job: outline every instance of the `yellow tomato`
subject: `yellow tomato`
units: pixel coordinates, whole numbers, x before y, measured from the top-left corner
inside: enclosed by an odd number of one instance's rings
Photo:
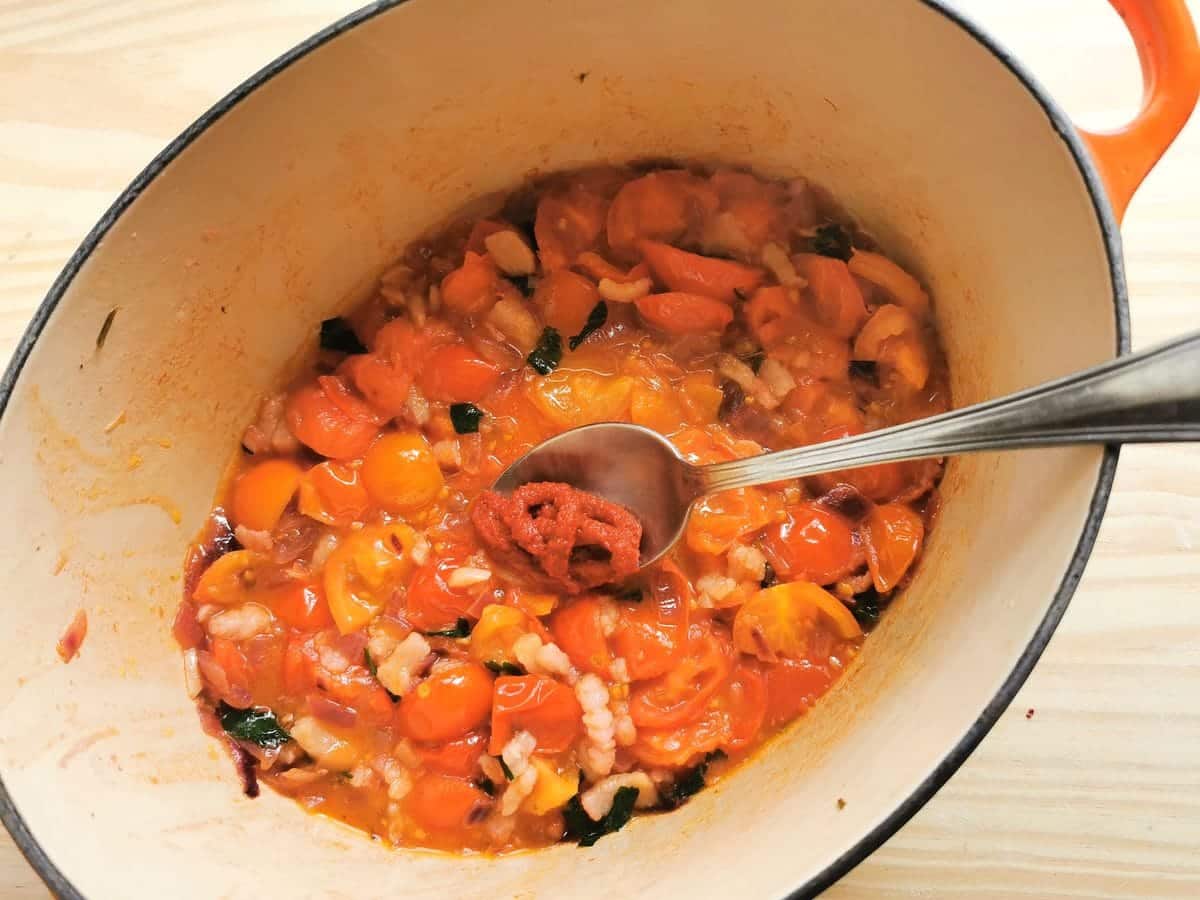
[[[631,418],[634,423],[651,429],[665,435],[675,432],[689,424],[671,388],[667,386],[655,386],[639,383],[633,388],[631,398]]]
[[[695,413],[696,420],[704,425],[716,421],[723,398],[723,391],[713,383],[713,376],[697,373],[686,376],[683,380],[682,387],[683,395],[691,405]]]
[[[740,651],[757,656],[765,661],[774,662],[780,658],[801,659],[806,657],[813,634],[819,628],[826,628],[842,639],[855,639],[863,634],[852,613],[836,598],[817,585],[809,582],[791,582],[758,591],[739,609],[734,621],[733,636],[735,645]]]
[[[292,461],[283,459],[270,459],[254,466],[240,476],[234,488],[231,511],[234,523],[253,530],[272,531],[299,486],[302,474],[300,467]]]
[[[532,402],[547,419],[559,427],[568,428],[604,421],[625,421],[629,419],[630,401],[636,379],[626,376],[607,376],[588,371],[560,370],[530,382],[529,395]]]
[[[411,553],[415,540],[415,531],[405,524],[393,523],[367,527],[346,536],[329,557],[324,568],[324,587],[331,614],[340,632],[345,634],[358,630],[380,614],[395,587],[409,577],[414,566]]]
[[[212,563],[200,578],[192,596],[197,602],[230,605],[244,601],[246,592],[252,584],[252,556],[248,550],[239,550],[224,554]]]
[[[564,773],[560,773],[545,759],[535,756],[531,761],[538,772],[537,781],[526,802],[526,808],[535,815],[544,815],[563,806],[578,792],[579,778],[579,769],[571,768]]]
[[[530,618],[522,611],[514,607],[497,604],[489,604],[483,608],[478,622],[472,630],[470,638],[470,655],[479,662],[516,662],[512,652],[513,643],[524,634],[531,630]]]
[[[362,469],[363,483],[370,497],[379,504],[390,510],[401,512],[414,512],[432,503],[437,497],[443,486],[443,476],[428,443],[422,435],[412,432],[398,432],[385,435],[377,440],[365,454]]]

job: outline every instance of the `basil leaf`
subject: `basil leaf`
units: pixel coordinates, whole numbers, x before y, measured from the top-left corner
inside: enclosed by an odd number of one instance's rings
[[[373,677],[377,677],[377,672],[378,668],[371,656],[369,649],[364,647],[364,663],[369,672]]]
[[[367,348],[362,343],[348,322],[343,317],[335,317],[321,322],[319,344],[321,349],[350,354],[358,354],[367,352]]]
[[[853,254],[852,239],[843,227],[837,224],[829,224],[817,228],[813,243],[814,250],[817,254],[842,260],[849,261]]]
[[[554,327],[546,326],[543,331],[534,350],[527,356],[527,362],[538,372],[543,375],[549,374],[557,368],[561,361],[562,355],[562,342],[560,334]]]
[[[873,587],[854,597],[854,604],[849,608],[855,618],[864,629],[868,629],[878,622],[882,612],[883,606],[881,598]]]
[[[289,734],[280,726],[274,712],[264,707],[255,707],[243,710],[232,707],[222,701],[217,708],[217,715],[223,729],[233,738],[253,743],[261,747],[271,749],[280,747],[291,739]]]
[[[459,617],[453,627],[438,630],[422,632],[425,636],[455,638],[467,637],[470,633],[471,629],[470,621],[464,617]]]
[[[703,761],[691,769],[684,772],[670,785],[660,792],[662,805],[668,809],[674,809],[679,807],[691,797],[700,792],[706,785],[706,777],[709,766],[714,761],[727,758],[725,753],[718,749],[706,755]]]
[[[507,780],[512,781],[513,779],[513,773],[501,755],[494,758],[497,760],[504,775]]]
[[[601,300],[591,310],[585,323],[579,333],[569,340],[569,349],[573,351],[579,347],[590,335],[602,327],[607,322],[608,310],[606,302]]]
[[[449,411],[450,416],[455,432],[459,434],[477,433],[481,422],[485,414],[481,409],[474,404],[469,402],[451,404]]]
[[[764,567],[764,575],[760,583],[760,588],[768,588],[778,583],[778,577],[776,572],[771,563],[767,561]]]
[[[593,820],[583,808],[578,794],[572,797],[563,810],[565,837],[571,840],[577,840],[580,847],[592,846],[599,838],[619,830],[627,824],[631,818],[638,795],[637,787],[623,786],[616,791],[610,811],[598,821]]]
[[[633,586],[623,588],[617,591],[614,596],[616,600],[621,601],[640,603],[643,599],[644,594],[641,587]]]
[[[484,793],[490,797],[494,797],[496,793],[496,786],[489,778],[481,777],[475,781],[475,785]]]
[[[506,661],[499,661],[489,660],[484,663],[485,667],[492,671],[495,675],[503,675],[520,676],[526,674],[524,669],[519,665]]]

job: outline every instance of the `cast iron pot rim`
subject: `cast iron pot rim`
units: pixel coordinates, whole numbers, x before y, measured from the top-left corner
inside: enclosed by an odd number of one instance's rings
[[[1041,656],[1064,613],[1084,571],[1108,501],[1119,455],[1119,446],[1106,446],[1085,524],[1068,567],[1043,620],[1004,683],[964,735],[905,800],[851,848],[789,894],[787,900],[814,897],[841,878],[886,841],[922,807],[962,765],[1007,708]],[[153,181],[175,159],[204,132],[250,94],[291,65],[345,32],[409,0],[378,0],[333,23],[278,57],[227,94],[165,147],[117,198],[68,260],[27,327],[0,382],[0,417],[5,411],[20,373],[48,320],[79,271],[113,225]],[[1005,65],[1037,101],[1075,161],[1089,193],[1104,240],[1113,290],[1118,355],[1130,352],[1129,310],[1119,229],[1100,177],[1074,125],[1049,94],[1014,56],[966,16],[948,6],[946,0],[915,0],[956,24]],[[86,900],[79,890],[64,876],[32,834],[0,778],[0,819],[29,863],[55,895],[66,900]]]

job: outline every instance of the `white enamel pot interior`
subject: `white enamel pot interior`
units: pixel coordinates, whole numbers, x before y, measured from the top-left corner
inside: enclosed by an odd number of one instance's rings
[[[0,772],[4,821],[48,882],[64,897],[293,897],[524,898],[808,895],[831,883],[900,826],[960,764],[1013,696],[1060,618],[1092,544],[1116,458],[1097,449],[1063,449],[955,459],[946,473],[944,512],[911,589],[890,609],[853,670],[819,706],[752,763],[673,814],[642,818],[588,850],[568,846],[492,860],[391,851],[270,793],[247,801],[223,751],[200,731],[170,631],[185,545],[203,521],[221,474],[260,396],[323,318],[349,307],[404,244],[478,196],[512,187],[530,172],[641,157],[734,161],[780,177],[803,173],[829,189],[931,287],[960,405],[999,395],[1109,358],[1125,347],[1125,305],[1114,222],[1075,132],[1019,67],[935,2],[748,0],[738,3],[512,0],[417,0],[363,11],[313,39],[237,90],[165,151],[103,219],[51,291],[4,382],[0,540]],[[81,657],[68,666],[55,659],[55,640],[80,606],[92,623]],[[102,349],[96,335],[111,309],[119,309]]]

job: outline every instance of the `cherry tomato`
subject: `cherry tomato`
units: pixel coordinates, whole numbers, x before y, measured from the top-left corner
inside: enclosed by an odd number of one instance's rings
[[[359,354],[348,357],[339,368],[339,374],[347,378],[363,396],[367,403],[383,418],[393,418],[404,412],[408,403],[410,388],[413,382],[412,374],[406,367],[395,365],[386,359],[374,354]]]
[[[366,403],[351,392],[344,379],[336,376],[320,376],[315,380],[294,390],[287,401],[286,416],[289,427],[297,439],[320,455],[340,459],[362,456],[379,432],[380,418]]]
[[[728,304],[699,294],[670,292],[647,295],[635,301],[638,312],[649,325],[670,335],[699,334],[720,334],[733,320],[733,310]]]
[[[767,699],[766,722],[774,727],[789,721],[808,708],[831,687],[837,673],[824,661],[800,661],[783,660],[765,668],[765,680]]]
[[[433,631],[453,626],[460,617],[475,618],[471,613],[477,602],[478,593],[452,589],[446,584],[445,575],[464,564],[453,556],[449,556],[423,565],[417,569],[408,587],[405,599],[406,605],[406,618],[417,629],[423,631]]]
[[[621,617],[610,641],[614,655],[625,659],[629,677],[636,681],[661,675],[673,667],[684,654],[687,641],[690,597],[691,590],[686,578],[673,562],[662,563],[651,577],[648,590],[640,602],[620,602]]]
[[[629,710],[635,726],[657,729],[671,728],[690,722],[700,714],[711,697],[724,685],[732,664],[732,650],[727,641],[697,626],[692,626],[692,634],[683,657],[673,669],[634,689],[631,694]]]
[[[924,524],[919,514],[905,504],[891,503],[873,509],[868,515],[863,527],[867,548],[867,562],[876,590],[884,593],[893,590],[911,566],[919,553],[924,537]]]
[[[538,750],[553,753],[568,750],[582,730],[582,710],[573,690],[566,685],[549,677],[538,675],[502,676],[495,680],[491,722],[492,730],[489,751],[493,756],[499,754],[514,734],[520,731],[529,731],[536,740]]]
[[[273,530],[296,491],[301,479],[301,469],[289,459],[269,459],[251,467],[239,477],[234,487],[232,506],[232,517],[234,522],[252,530],[267,531]]]
[[[638,729],[637,739],[630,749],[635,758],[650,767],[680,768],[694,765],[706,754],[718,748],[729,738],[729,717],[719,709],[707,708],[694,721],[673,729]]]
[[[485,667],[471,662],[451,661],[435,666],[435,670],[397,705],[399,727],[405,735],[415,740],[429,742],[451,741],[461,738],[485,723],[492,705],[492,676]]]
[[[333,625],[333,619],[321,585],[309,582],[292,582],[281,587],[270,590],[268,594],[268,604],[274,614],[288,625],[300,631],[315,631]]]
[[[418,378],[419,387],[428,399],[448,403],[481,401],[498,383],[501,373],[498,367],[478,356],[463,343],[443,344],[432,350],[424,360]]]
[[[719,202],[716,192],[705,179],[681,170],[652,172],[625,184],[614,198],[608,210],[606,225],[608,242],[612,250],[622,259],[636,259],[638,241],[644,238],[670,243],[681,237],[707,215],[716,212]]]
[[[777,497],[755,488],[742,488],[722,492],[701,498],[693,507],[687,523],[685,535],[688,546],[699,552],[711,554],[723,554],[742,536],[760,530],[779,517],[781,505]]]
[[[483,732],[472,732],[457,740],[433,745],[416,745],[415,750],[426,767],[446,775],[467,778],[477,773],[479,757],[486,751],[487,738]]]
[[[498,273],[490,257],[467,250],[461,266],[448,274],[441,282],[441,296],[447,308],[462,315],[472,315],[484,313],[495,298]]]
[[[586,595],[567,602],[553,614],[550,620],[550,628],[555,642],[567,655],[575,666],[583,670],[607,677],[613,660],[613,655],[609,647],[604,618],[611,615],[614,620],[610,624],[614,629],[616,608],[614,603],[596,595]]]
[[[779,524],[768,528],[764,536],[763,549],[779,575],[786,579],[805,580],[823,584],[831,584],[860,566],[865,560],[864,552],[849,522],[841,515],[818,504],[810,503],[788,509],[785,519]]]
[[[419,777],[404,800],[404,809],[413,820],[422,827],[434,832],[455,829],[482,822],[484,815],[493,802],[485,793],[468,781],[442,774],[430,773]]]
[[[814,583],[797,581],[778,585],[758,591],[738,609],[733,626],[733,640],[738,650],[767,662],[775,662],[781,657],[792,659],[812,658],[815,648],[821,646],[830,635],[841,640],[853,640],[862,636],[861,629],[853,615],[842,602]]]
[[[418,432],[397,432],[384,435],[374,442],[366,453],[361,470],[364,488],[374,501],[390,510],[401,512],[415,512],[431,504],[442,490],[444,478],[427,440]]]
[[[299,484],[298,508],[302,514],[327,524],[346,525],[363,520],[370,506],[370,499],[362,483],[359,470],[337,461],[327,461],[311,468],[304,475]]]
[[[714,704],[728,716],[729,732],[723,747],[729,750],[739,750],[749,745],[757,737],[766,717],[768,706],[767,682],[759,669],[751,662],[743,661],[736,665]]]

